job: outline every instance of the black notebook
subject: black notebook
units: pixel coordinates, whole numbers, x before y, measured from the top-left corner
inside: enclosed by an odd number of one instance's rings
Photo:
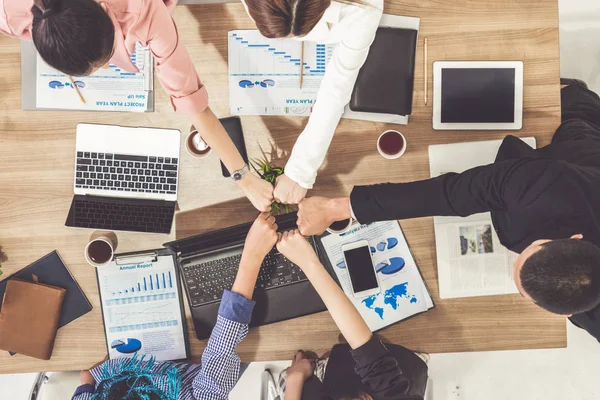
[[[41,283],[66,289],[67,291],[63,301],[63,305],[59,322],[59,328],[64,326],[92,310],[91,304],[55,250],[47,255],[28,266],[24,268],[0,282],[0,302],[4,297],[7,281],[12,278],[17,278],[32,282],[32,275],[36,275]],[[2,306],[0,303],[0,312]]]
[[[360,71],[354,88],[349,106],[352,111],[387,114],[408,115],[412,114],[415,60],[418,33],[417,29],[387,28],[378,28],[375,40],[371,46],[367,59]]]

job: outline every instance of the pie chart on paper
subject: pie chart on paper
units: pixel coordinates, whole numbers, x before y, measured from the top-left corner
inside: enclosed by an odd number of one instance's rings
[[[129,338],[127,339],[120,339],[116,340],[111,343],[111,348],[114,349],[120,353],[125,354],[131,354],[136,352],[140,350],[142,345],[141,341],[137,339],[133,338]]]

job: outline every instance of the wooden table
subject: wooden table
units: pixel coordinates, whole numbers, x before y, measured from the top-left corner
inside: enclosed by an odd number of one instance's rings
[[[165,94],[157,83],[157,112],[146,114],[63,112],[26,112],[21,110],[19,42],[3,36],[0,41],[0,243],[9,259],[3,265],[5,275],[11,274],[56,248],[95,307],[93,312],[59,330],[52,359],[47,362],[0,352],[0,373],[35,371],[74,370],[88,368],[105,357],[106,349],[95,272],[84,260],[83,249],[93,232],[63,227],[73,194],[73,168],[76,124],[80,122],[175,128],[187,133],[190,122],[172,111]],[[524,128],[518,135],[536,137],[540,146],[548,143],[560,121],[558,19],[557,0],[418,0],[387,0],[385,13],[422,17],[420,38],[429,37],[429,60],[525,60],[525,109]],[[437,306],[434,310],[382,331],[382,336],[388,340],[425,352],[449,352],[566,347],[565,319],[544,311],[517,295],[447,300],[439,300],[432,218],[424,218],[401,222]],[[429,177],[427,149],[430,144],[503,138],[504,132],[436,132],[432,130],[432,107],[423,105],[422,41],[417,53],[414,110],[409,126],[396,126],[407,136],[408,152],[399,160],[387,161],[377,154],[375,145],[378,135],[390,126],[379,123],[346,120],[341,122],[312,194],[335,196],[348,194],[353,185],[369,184],[387,180],[402,182]],[[191,158],[182,148],[179,212],[172,235],[118,233],[120,252],[155,248],[169,240],[252,220],[256,214],[235,184],[221,177],[219,162],[215,156],[199,160]],[[198,71],[209,91],[211,108],[220,116],[228,116],[227,49],[227,30],[254,28],[240,4],[177,7],[175,14],[181,38],[191,53]],[[239,349],[243,361],[287,359],[299,348],[322,352],[338,341],[339,332],[327,312],[253,329]],[[244,117],[243,122],[249,155],[259,156],[258,145],[268,149],[270,141],[288,154],[307,118]],[[193,359],[197,361],[207,343],[196,339],[188,316]]]

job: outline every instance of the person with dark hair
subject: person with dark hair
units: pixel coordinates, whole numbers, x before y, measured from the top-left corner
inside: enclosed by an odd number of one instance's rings
[[[292,366],[282,373],[277,380],[279,396],[289,400],[423,400],[427,386],[428,374],[427,364],[415,353],[397,344],[384,344],[373,334],[356,308],[322,265],[312,247],[297,229],[279,235],[277,249],[288,259],[295,263],[302,269],[325,304],[331,316],[348,344],[335,344],[328,357],[317,359],[300,350],[294,355]]]
[[[237,381],[243,367],[235,350],[238,344],[246,337],[255,302],[251,300],[253,295],[260,267],[264,258],[274,247],[278,239],[275,217],[263,212],[258,216],[247,235],[237,275],[231,290],[225,290],[221,300],[217,321],[201,359],[201,364],[174,362],[158,362],[153,358],[141,357],[136,354],[131,358],[124,358],[105,361],[88,371],[82,371],[80,375],[81,386],[76,390],[72,400],[226,400]]]
[[[384,0],[241,0],[263,36],[270,38],[293,38],[297,40],[324,43],[336,43],[337,45],[327,65],[310,118],[297,139],[285,168],[284,174],[277,179],[274,196],[277,201],[287,204],[296,204],[304,198],[308,190],[312,188],[317,176],[317,172],[323,162],[345,107],[350,101],[352,92],[360,70],[367,58],[370,47],[374,40],[383,12]]]
[[[600,340],[600,97],[588,89],[586,83],[564,79],[565,87],[561,89],[562,111],[562,122],[549,145],[535,150],[514,136],[507,136],[502,143],[494,163],[468,170],[460,174],[448,173],[435,178],[407,183],[393,183],[355,187],[349,198],[329,199],[318,197],[306,199],[299,205],[298,226],[303,235],[322,233],[332,222],[353,217],[361,223],[432,216],[467,216],[478,213],[491,212],[493,224],[500,242],[509,249],[520,254],[514,264],[513,276],[517,287],[523,295],[548,311],[570,317],[572,322]]]
[[[138,42],[149,47],[156,61],[159,81],[169,95],[173,109],[189,117],[204,139],[215,151],[229,171],[240,172],[241,179],[236,181],[253,205],[260,211],[269,211],[273,196],[273,186],[247,171],[247,166],[224,128],[208,106],[207,90],[199,78],[189,54],[181,42],[171,14],[178,0],[0,0],[0,33],[26,40],[32,40],[40,56],[52,67],[68,75],[82,76],[91,74],[109,63],[115,64],[126,72],[138,72],[137,68],[130,59]]]

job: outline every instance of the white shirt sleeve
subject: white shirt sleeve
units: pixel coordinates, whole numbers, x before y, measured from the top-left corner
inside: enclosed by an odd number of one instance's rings
[[[327,67],[312,114],[304,130],[297,139],[289,160],[285,168],[285,174],[304,188],[311,189],[316,179],[317,171],[323,162],[340,119],[346,106],[350,100],[352,91],[360,69],[366,60],[370,46],[373,41],[383,13],[383,0],[370,0],[372,6],[350,5],[343,8],[339,27],[333,27],[343,29],[341,42],[337,46]]]

